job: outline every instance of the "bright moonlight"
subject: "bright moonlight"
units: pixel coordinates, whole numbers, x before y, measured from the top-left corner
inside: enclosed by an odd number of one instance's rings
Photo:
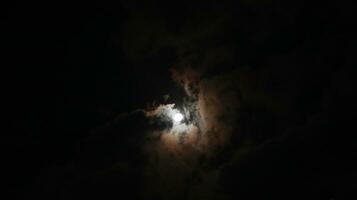
[[[176,122],[181,122],[183,119],[183,115],[180,113],[175,113],[173,116],[173,120]]]

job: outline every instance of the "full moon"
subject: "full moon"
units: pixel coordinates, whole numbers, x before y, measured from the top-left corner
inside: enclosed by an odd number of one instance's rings
[[[183,119],[183,115],[181,113],[177,113],[173,115],[173,120],[176,122],[181,122]]]

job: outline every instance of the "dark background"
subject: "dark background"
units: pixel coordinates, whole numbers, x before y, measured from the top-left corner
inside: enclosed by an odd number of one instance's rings
[[[119,113],[128,112],[162,99],[162,95],[170,93],[174,97],[182,93],[177,84],[172,81],[169,69],[178,61],[176,48],[163,46],[154,54],[144,57],[128,55],[128,51],[123,46],[123,29],[130,18],[127,10],[132,6],[143,6],[137,10],[153,9],[160,11],[159,15],[167,20],[166,29],[179,34],[190,19],[190,7],[196,8],[196,12],[204,12],[207,2],[179,2],[129,3],[124,1],[115,4],[95,3],[11,3],[2,7],[2,37],[4,81],[5,116],[9,121],[2,132],[8,170],[6,181],[11,191],[21,198],[36,194],[37,182],[44,183],[53,176],[66,177],[72,162],[79,159],[77,154],[78,142],[89,137],[91,131],[114,119]],[[348,199],[356,192],[356,132],[354,123],[356,107],[355,89],[356,41],[353,29],[355,25],[353,3],[346,1],[328,1],[317,3],[308,1],[290,2],[276,1],[268,7],[260,6],[261,2],[251,0],[253,7],[245,6],[244,1],[228,2],[233,9],[231,22],[223,33],[232,40],[218,42],[235,48],[236,66],[250,66],[251,70],[274,69],[274,82],[265,85],[267,91],[284,95],[296,94],[291,100],[289,116],[296,119],[294,123],[278,121],[283,128],[291,132],[291,138],[283,142],[255,150],[248,158],[237,165],[233,164],[223,170],[220,184],[232,198],[263,199],[275,198],[292,195],[291,199],[299,197],[306,199]],[[122,182],[116,190],[109,186],[86,186],[86,180],[79,188],[91,188],[112,197],[117,191],[123,198],[141,185],[139,173],[125,168],[118,176]],[[60,199],[68,196],[81,198],[86,192],[67,190],[61,193],[63,186],[41,189],[41,193],[48,193]],[[259,127],[261,115],[252,107],[247,115],[259,116],[252,121],[245,119],[250,126]],[[134,151],[126,135],[121,139],[122,153]],[[140,161],[123,156],[123,160],[140,168]],[[133,122],[120,122],[118,126],[128,132],[132,131],[127,126]],[[208,75],[224,72],[226,68],[217,68]],[[64,166],[65,170],[51,173],[47,171]],[[117,176],[113,173],[104,179],[108,182]],[[263,137],[269,138],[275,135],[274,131]],[[139,114],[132,119],[142,119]],[[202,38],[209,43],[211,38]],[[218,158],[216,162],[224,162]]]

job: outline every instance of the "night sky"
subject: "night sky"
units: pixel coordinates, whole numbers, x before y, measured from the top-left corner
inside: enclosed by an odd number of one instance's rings
[[[1,5],[2,20],[1,33],[3,84],[2,98],[6,123],[1,132],[5,156],[3,160],[6,188],[14,199],[147,199],[151,200],[240,199],[357,199],[357,187],[356,72],[357,38],[353,30],[356,25],[353,1],[327,1],[320,3],[304,0],[174,1],[152,0],[122,0],[115,3],[25,3],[15,2]],[[173,119],[178,113],[183,115],[183,121]]]

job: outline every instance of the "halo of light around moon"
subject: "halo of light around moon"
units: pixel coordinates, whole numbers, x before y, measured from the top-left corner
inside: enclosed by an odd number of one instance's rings
[[[182,114],[180,113],[175,113],[172,118],[174,118],[172,119],[176,122],[181,122],[183,119],[184,118]]]

